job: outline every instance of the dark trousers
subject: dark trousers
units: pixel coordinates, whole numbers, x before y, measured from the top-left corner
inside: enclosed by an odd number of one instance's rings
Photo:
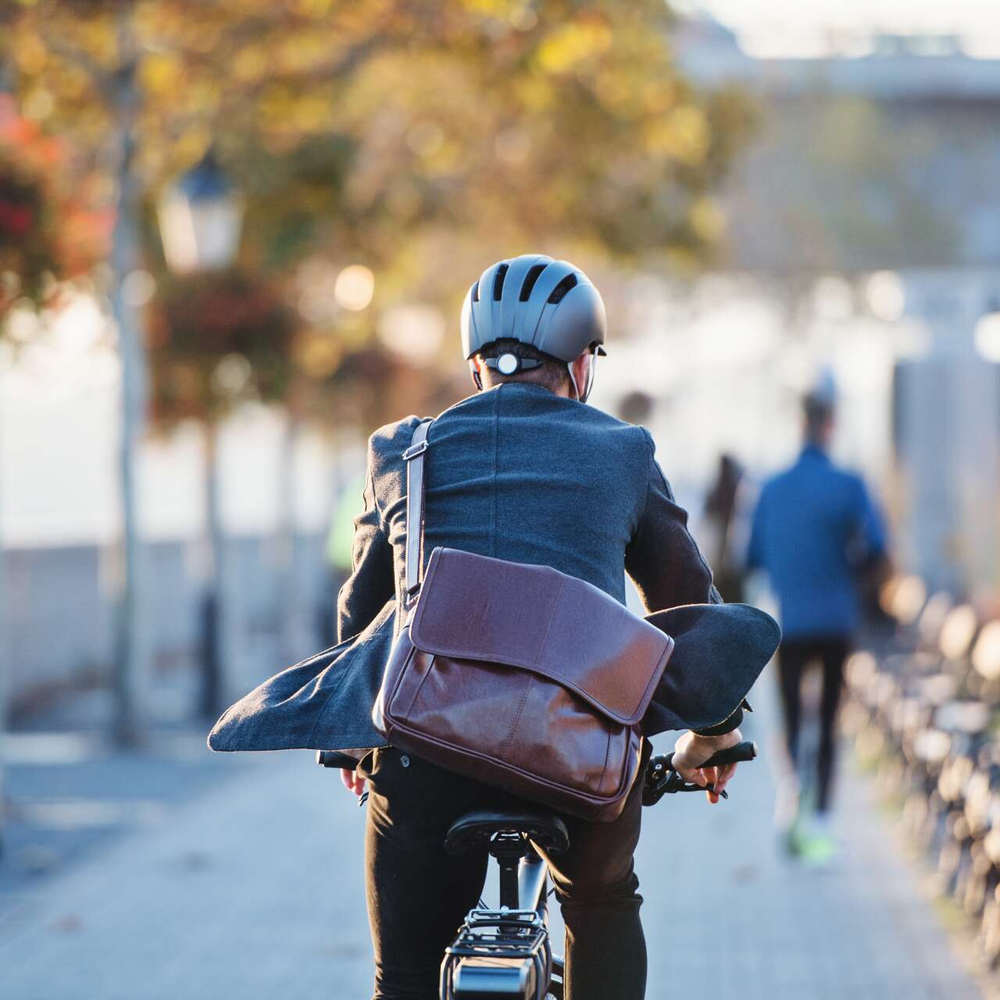
[[[450,823],[469,810],[510,806],[525,808],[525,803],[392,748],[378,749],[363,760],[358,772],[370,779],[366,836],[367,897],[376,971],[374,1000],[437,1000],[441,959],[468,911],[477,906],[484,885],[489,855],[449,856],[442,847]],[[566,1000],[642,1000],[646,979],[646,948],[639,915],[641,902],[632,857],[640,832],[641,784],[638,780],[621,816],[612,823],[591,823],[565,816],[572,844],[567,854],[547,859],[566,927]]]
[[[798,748],[801,714],[801,689],[803,674],[812,663],[818,662],[822,669],[822,689],[820,713],[820,737],[817,764],[817,810],[823,814],[829,809],[835,764],[836,742],[836,721],[843,685],[843,667],[849,648],[849,641],[844,637],[819,637],[783,640],[778,655],[779,680],[785,727],[787,749],[793,765],[798,768]]]

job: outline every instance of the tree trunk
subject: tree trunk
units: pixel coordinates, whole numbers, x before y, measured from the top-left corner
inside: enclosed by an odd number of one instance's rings
[[[138,180],[134,172],[134,125],[139,97],[136,82],[136,55],[129,14],[126,9],[119,18],[119,68],[113,80],[117,138],[117,202],[112,244],[113,289],[112,308],[118,331],[122,375],[119,459],[122,517],[121,551],[121,588],[118,611],[113,678],[114,710],[114,733],[119,744],[135,743],[139,734],[148,650],[143,626],[142,545],[139,534],[135,458],[145,419],[146,389],[145,359],[140,317],[125,293],[125,281],[138,262]]]
[[[6,564],[4,542],[2,527],[2,503],[0,503],[0,857],[3,853],[3,838],[7,808],[5,786],[5,738],[9,722],[11,681],[10,643],[7,628],[6,585]],[[13,83],[14,67],[11,61],[0,61],[0,93],[13,95]],[[4,359],[0,354],[0,379],[2,379]]]
[[[5,785],[5,738],[9,722],[11,679],[11,650],[7,625],[8,621],[6,601],[6,565],[4,543],[2,528],[2,506],[0,506],[0,857],[3,853],[3,839],[7,808]],[[0,368],[0,380],[3,375],[2,366]],[[4,363],[0,357],[0,366]]]
[[[296,526],[294,489],[295,449],[300,424],[295,414],[289,411],[285,420],[279,476],[278,570],[277,574],[280,656],[284,663],[294,663],[304,654],[300,647],[303,615],[298,592],[295,556]]]
[[[205,509],[207,542],[210,554],[210,570],[202,608],[202,643],[201,658],[202,678],[199,709],[201,715],[210,720],[217,718],[221,711],[227,672],[227,655],[228,649],[225,613],[225,537],[222,519],[218,456],[219,436],[217,427],[209,422],[205,426],[204,461]]]

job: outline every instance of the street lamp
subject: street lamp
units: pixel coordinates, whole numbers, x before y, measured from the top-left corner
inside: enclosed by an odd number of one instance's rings
[[[172,272],[179,275],[225,270],[233,264],[238,253],[243,217],[242,200],[210,149],[196,166],[188,171],[166,190],[158,206],[159,224],[165,259]],[[213,716],[219,711],[229,660],[223,596],[225,591],[224,556],[224,535],[221,515],[216,433],[209,424],[206,428],[205,462],[206,516],[212,560],[212,584],[207,590],[202,607],[202,687],[199,707],[204,716]]]
[[[158,213],[162,243],[167,264],[171,271],[177,274],[187,274],[199,271],[223,270],[233,264],[238,251],[243,219],[243,204],[232,184],[210,150],[197,165],[182,175],[176,183],[167,189],[160,201]]]

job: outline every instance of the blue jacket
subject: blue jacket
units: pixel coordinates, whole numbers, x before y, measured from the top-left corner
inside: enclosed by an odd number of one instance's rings
[[[807,445],[793,466],[765,483],[753,519],[748,556],[748,567],[765,569],[779,601],[782,632],[785,638],[848,637],[858,628],[859,610],[855,575],[860,564],[884,554],[886,544],[882,521],[860,477],[835,467],[821,449]]]
[[[623,603],[626,571],[631,575],[648,610],[719,602],[709,569],[687,529],[685,511],[677,505],[655,458],[649,432],[535,385],[510,382],[461,401],[441,414],[430,427],[426,467],[426,521],[423,564],[436,546],[447,546],[512,561],[543,564],[585,580]],[[372,724],[371,711],[397,627],[397,597],[403,590],[406,492],[404,453],[419,418],[410,417],[380,429],[370,438],[363,513],[356,521],[352,574],[339,594],[339,644],[276,675],[232,706],[215,726],[208,742],[216,750],[307,748],[345,750],[381,746],[385,741]],[[684,670],[679,641],[665,687],[673,707],[655,709],[649,731],[710,725],[726,717],[739,703],[773,649],[772,622],[752,618],[750,610],[734,605],[724,628],[709,629],[714,646],[696,645]],[[708,620],[695,609],[677,622]]]
[[[654,446],[648,431],[529,383],[508,383],[461,401],[441,414],[430,427],[426,477],[426,518],[423,566],[435,546],[446,546],[510,561],[546,565],[591,583],[624,604],[626,571],[631,575],[648,610],[716,600],[711,573],[686,527],[687,513],[678,506],[654,458]],[[338,596],[340,640],[361,632],[403,589],[406,492],[406,469],[400,454],[408,447],[419,418],[411,417],[379,429],[370,440],[364,514],[356,522],[353,572]]]

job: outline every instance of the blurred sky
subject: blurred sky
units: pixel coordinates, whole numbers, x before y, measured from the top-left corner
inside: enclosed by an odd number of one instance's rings
[[[844,35],[896,34],[917,35],[958,35],[970,55],[993,58],[1000,54],[1000,6],[993,0],[847,0],[803,3],[799,0],[674,0],[673,7],[681,13],[706,12],[736,31],[744,48],[753,55],[800,57],[821,56],[843,49]]]
[[[675,0],[673,6],[681,11],[701,9],[730,24],[751,24],[762,20],[783,22],[788,28],[842,27],[915,33],[940,33],[972,31],[991,26],[1000,31],[1000,12],[995,0],[867,0],[842,0],[804,3],[800,0]]]

